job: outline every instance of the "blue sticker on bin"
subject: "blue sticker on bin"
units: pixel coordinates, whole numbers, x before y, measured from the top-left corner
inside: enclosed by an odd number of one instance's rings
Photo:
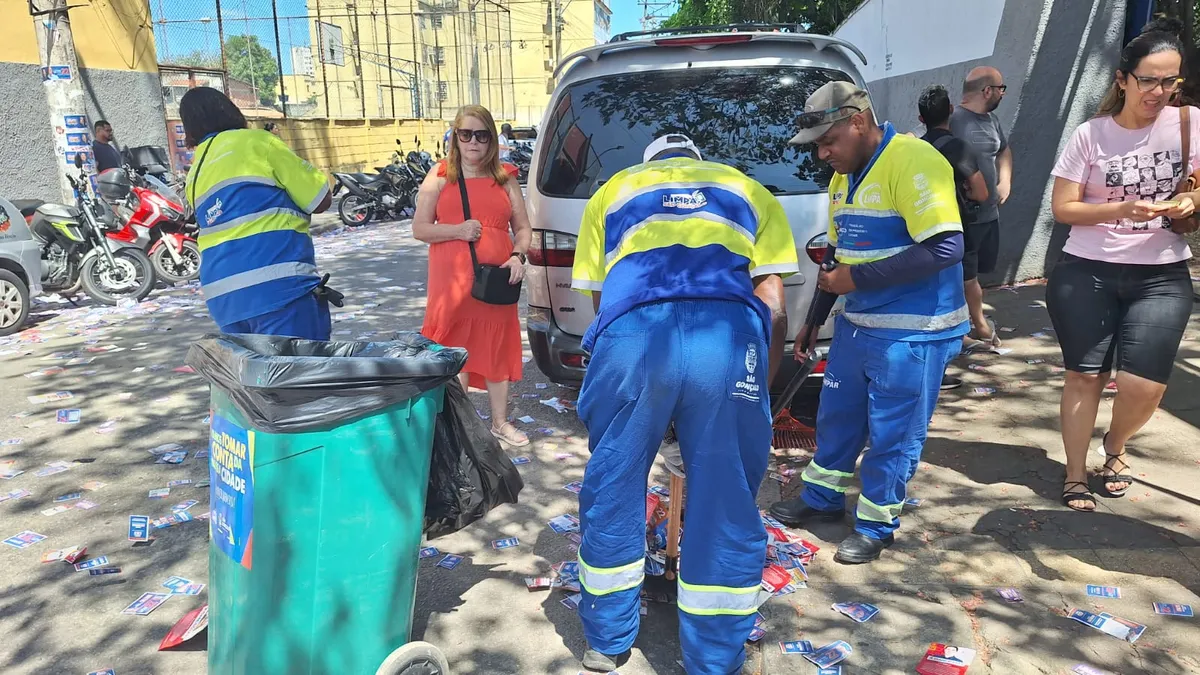
[[[210,440],[210,503],[211,509],[210,532],[213,543],[234,561],[250,570],[252,565],[254,432],[240,427],[220,415],[214,414],[212,418]]]

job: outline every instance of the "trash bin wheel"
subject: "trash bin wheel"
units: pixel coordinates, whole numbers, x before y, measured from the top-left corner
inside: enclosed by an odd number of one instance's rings
[[[393,651],[377,669],[376,675],[450,675],[449,665],[443,653],[434,645],[424,642],[411,642]]]

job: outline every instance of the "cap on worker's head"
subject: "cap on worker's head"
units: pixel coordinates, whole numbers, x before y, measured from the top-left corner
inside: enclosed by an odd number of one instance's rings
[[[796,118],[795,124],[800,131],[788,142],[792,144],[801,144],[814,142],[828,131],[836,123],[872,107],[868,93],[851,82],[835,81],[823,85],[806,100],[804,112]]]
[[[686,157],[691,156],[697,159],[702,159],[701,153],[690,138],[682,134],[667,134],[656,139],[646,147],[642,161],[647,162],[657,159],[666,159],[676,157]]]

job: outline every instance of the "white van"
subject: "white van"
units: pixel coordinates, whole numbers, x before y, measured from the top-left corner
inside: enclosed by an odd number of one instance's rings
[[[580,223],[587,199],[616,173],[642,161],[643,150],[653,139],[668,133],[685,133],[697,144],[705,159],[734,166],[767,187],[784,204],[799,252],[801,272],[785,280],[790,344],[803,324],[812,296],[829,220],[827,187],[833,170],[815,157],[815,146],[788,146],[796,130],[794,121],[812,92],[829,81],[844,80],[866,87],[854,59],[865,65],[865,58],[855,46],[835,37],[788,32],[782,27],[763,27],[760,32],[700,32],[684,29],[620,36],[567,57],[559,67],[560,79],[543,120],[528,183],[528,203],[533,231],[527,279],[529,306],[526,331],[537,366],[550,380],[567,385],[582,380],[588,360],[580,339],[595,316],[589,297],[571,290],[571,271]],[[797,367],[789,355],[774,385],[780,389]],[[830,321],[820,333],[826,345],[833,327]]]

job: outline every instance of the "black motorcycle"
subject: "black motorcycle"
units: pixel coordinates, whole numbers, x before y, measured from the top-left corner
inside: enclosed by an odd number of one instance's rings
[[[338,214],[343,223],[350,227],[362,226],[374,219],[399,219],[407,209],[415,209],[416,193],[423,175],[419,179],[397,151],[393,155],[391,163],[383,167],[376,167],[377,173],[373,175],[358,173],[333,173],[338,184],[335,190],[335,197],[344,187],[346,194],[338,201]]]
[[[518,144],[510,150],[509,157],[509,162],[517,167],[518,171],[518,181],[520,185],[526,185],[533,155],[533,146],[524,144]]]
[[[43,267],[43,285],[46,290],[72,295],[82,287],[85,293],[100,303],[114,305],[126,298],[140,301],[150,294],[155,282],[153,266],[147,255],[134,245],[115,242],[105,236],[106,231],[119,229],[114,213],[107,204],[91,195],[89,177],[83,167],[82,155],[77,155],[74,161],[80,175],[67,177],[77,196],[75,206],[46,203],[38,206],[30,224],[33,236],[40,244]]]

